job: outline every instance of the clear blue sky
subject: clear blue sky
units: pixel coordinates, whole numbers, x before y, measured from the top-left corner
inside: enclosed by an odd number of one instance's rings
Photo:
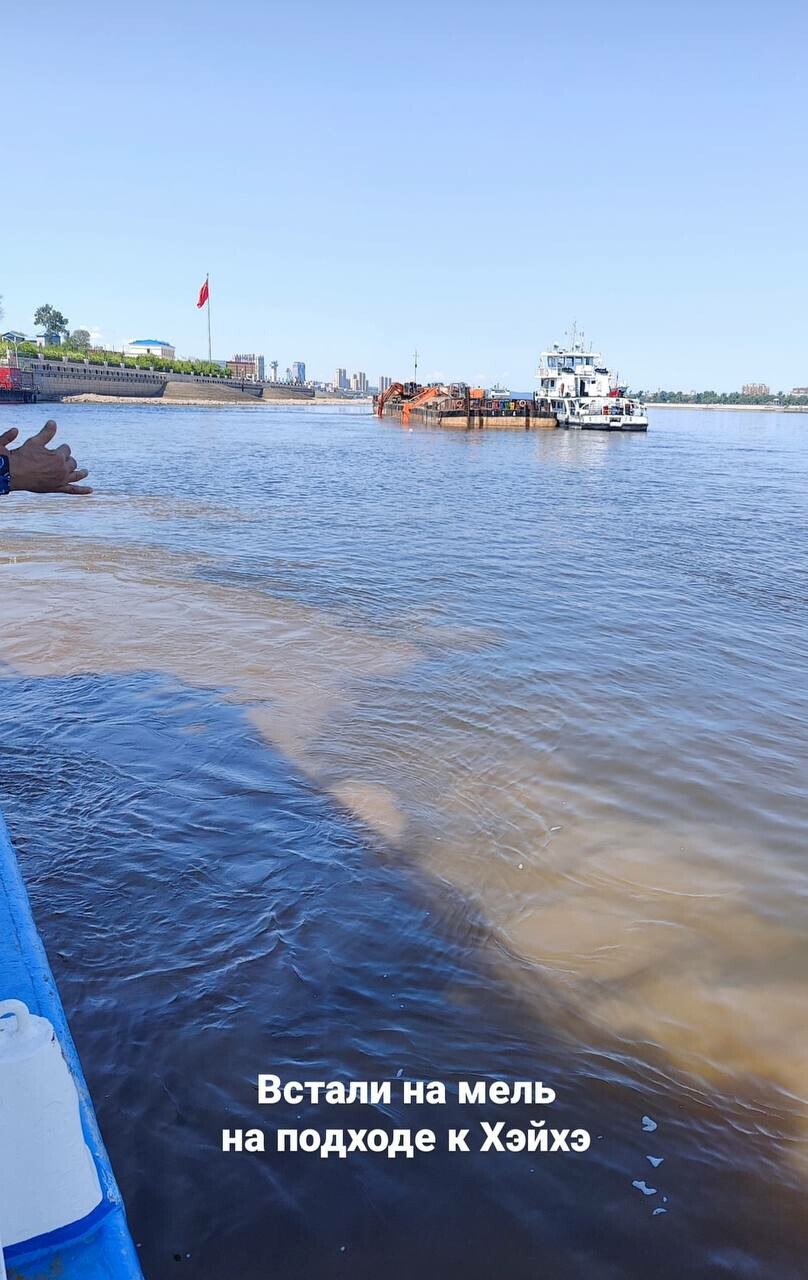
[[[417,344],[423,375],[531,386],[538,352],[576,321],[632,386],[733,389],[748,380],[765,380],[777,389],[808,383],[806,234],[808,230],[808,5],[792,0],[620,0],[566,4],[541,0],[342,0],[168,1],[156,5],[62,4],[4,5],[2,107],[4,144],[0,199],[0,284],[7,327],[32,328],[32,309],[46,300],[114,344],[136,336],[168,338],[182,354],[205,354],[207,331],[195,297],[207,270],[212,280],[214,355],[257,349],[282,364],[305,358],[310,375],[327,377],[336,365],[396,376],[407,372]]]

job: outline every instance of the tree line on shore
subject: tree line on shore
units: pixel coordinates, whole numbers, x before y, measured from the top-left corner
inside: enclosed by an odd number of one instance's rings
[[[761,395],[751,395],[740,392],[718,392],[710,390],[699,392],[663,391],[640,391],[636,393],[637,398],[649,402],[676,404],[801,406],[808,405],[808,395],[794,395],[781,392]]]

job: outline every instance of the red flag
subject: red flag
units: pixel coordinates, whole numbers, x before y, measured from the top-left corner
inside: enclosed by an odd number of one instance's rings
[[[198,308],[202,308],[209,299],[209,286],[207,277],[200,290],[197,305]]]

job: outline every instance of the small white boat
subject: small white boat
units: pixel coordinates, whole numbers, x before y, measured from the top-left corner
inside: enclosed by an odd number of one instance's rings
[[[600,353],[584,349],[583,343],[576,340],[574,328],[569,346],[556,346],[541,353],[538,377],[541,397],[548,401],[560,427],[574,429],[643,432],[648,428],[647,412],[642,404],[626,394],[626,387],[621,387],[604,364]]]

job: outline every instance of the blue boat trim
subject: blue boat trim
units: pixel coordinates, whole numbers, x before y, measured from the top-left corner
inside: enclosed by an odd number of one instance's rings
[[[7,1262],[41,1255],[41,1254],[84,1239],[96,1229],[103,1219],[116,1210],[116,1206],[103,1198],[98,1205],[85,1217],[75,1222],[10,1246],[5,1246],[3,1252]]]
[[[27,1280],[26,1263],[36,1260],[39,1268],[44,1255],[58,1260],[60,1280],[144,1280],[135,1249],[128,1231],[122,1199],[111,1168],[77,1052],[44,948],[36,927],[19,865],[4,819],[0,813],[0,999],[22,999],[33,1013],[49,1018],[77,1088],[83,1132],[97,1170],[103,1198],[93,1211],[78,1222],[4,1249],[4,1255],[21,1280]]]

